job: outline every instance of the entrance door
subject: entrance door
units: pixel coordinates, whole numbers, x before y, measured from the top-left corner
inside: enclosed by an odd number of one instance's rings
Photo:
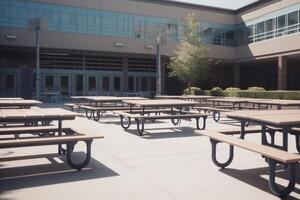
[[[66,75],[62,75],[60,78],[60,83],[61,93],[62,97],[69,97],[70,95],[70,77]]]
[[[83,75],[75,75],[75,95],[81,96],[82,94],[83,96]]]

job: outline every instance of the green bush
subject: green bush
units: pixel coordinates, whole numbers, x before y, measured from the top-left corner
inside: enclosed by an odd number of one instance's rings
[[[253,98],[273,99],[279,99],[296,100],[300,100],[300,91],[273,91],[255,92],[244,90],[242,90],[237,93],[238,97]]]
[[[191,87],[189,91],[189,88],[186,88],[184,91],[184,95],[200,95],[202,91],[200,88],[196,87]]]
[[[211,89],[210,94],[212,96],[225,96],[225,94],[223,90],[224,89],[222,89],[219,87],[215,87]]]
[[[255,87],[250,87],[246,90],[248,91],[255,92],[265,92],[266,91],[263,87],[259,87],[253,86]]]
[[[227,88],[224,90],[225,96],[232,97],[237,97],[239,91],[241,91],[241,89],[236,87],[231,87]]]

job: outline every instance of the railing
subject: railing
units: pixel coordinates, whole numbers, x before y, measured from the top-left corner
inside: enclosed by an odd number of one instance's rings
[[[284,27],[271,30],[272,31],[267,31],[262,33],[250,35],[248,38],[249,38],[249,43],[251,43],[265,40],[273,38],[281,37],[281,36],[293,34],[299,32],[300,32],[300,23],[296,24],[295,24],[288,26]]]

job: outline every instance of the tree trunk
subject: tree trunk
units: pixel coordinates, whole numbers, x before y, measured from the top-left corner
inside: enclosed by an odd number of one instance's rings
[[[188,81],[188,89],[190,96],[191,94],[191,83],[192,82]]]

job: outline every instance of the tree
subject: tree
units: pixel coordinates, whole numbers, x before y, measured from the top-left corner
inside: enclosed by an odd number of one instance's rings
[[[186,16],[184,24],[185,30],[182,35],[174,53],[174,56],[171,57],[168,67],[171,70],[169,74],[170,77],[175,77],[181,81],[187,84],[189,91],[193,83],[200,80],[202,81],[208,79],[210,76],[210,72],[211,66],[214,62],[214,60],[208,58],[207,55],[208,47],[201,43],[200,37],[197,33],[198,23],[195,19],[195,13],[191,13]]]

